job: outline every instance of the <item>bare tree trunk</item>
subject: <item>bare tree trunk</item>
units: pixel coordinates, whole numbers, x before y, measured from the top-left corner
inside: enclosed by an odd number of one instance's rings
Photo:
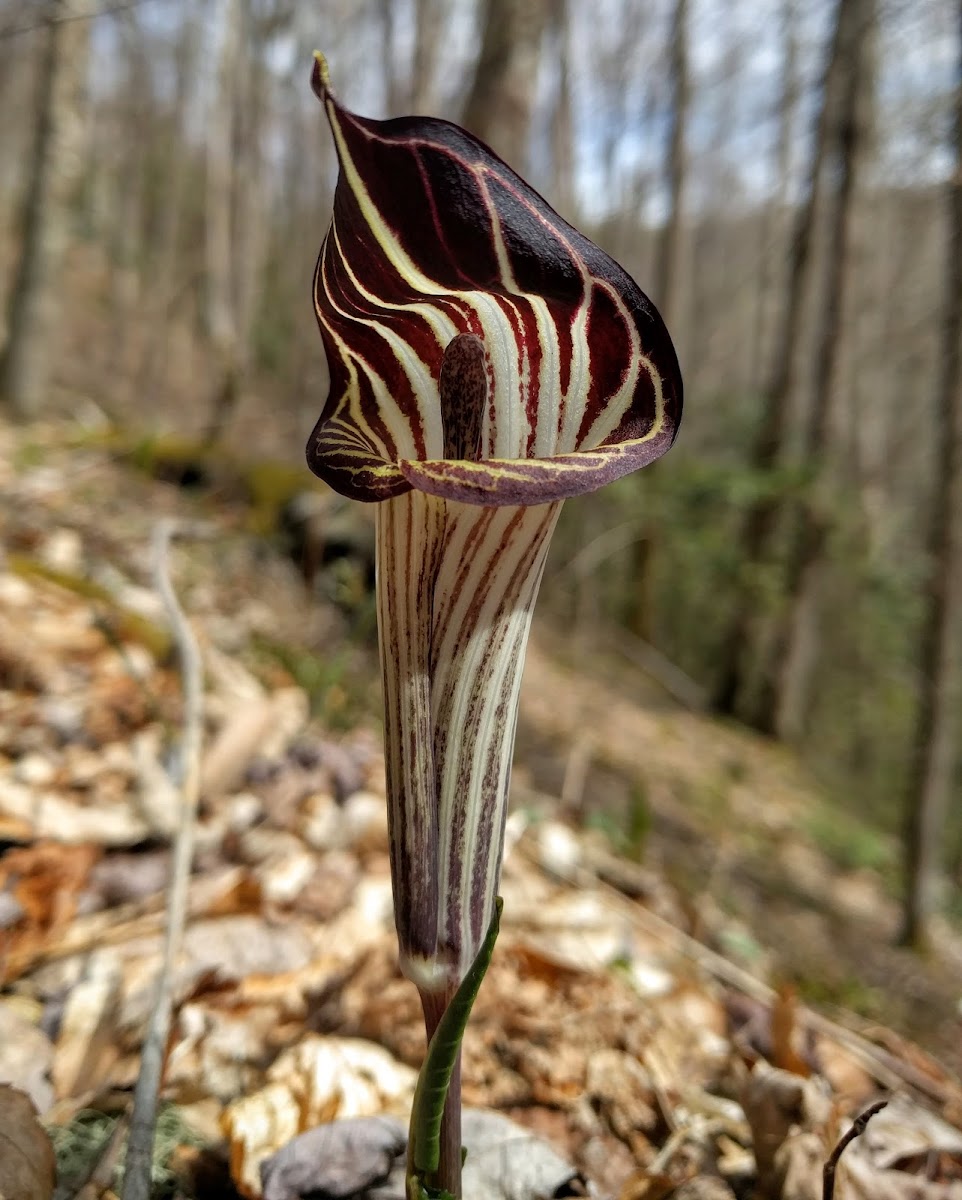
[[[383,77],[385,81],[386,101],[386,111],[388,116],[401,115],[402,95],[396,60],[395,46],[396,6],[394,0],[379,0],[378,13],[380,21],[383,59]]]
[[[903,938],[906,943],[923,948],[931,937],[931,919],[938,907],[944,866],[943,847],[948,809],[958,763],[957,737],[962,721],[962,655],[959,618],[962,611],[962,2],[958,6],[959,70],[954,120],[954,173],[947,191],[948,234],[945,261],[945,290],[941,328],[941,371],[934,414],[936,458],[934,487],[926,539],[929,569],[920,653],[921,683],[906,808],[905,843],[905,892],[903,906]]]
[[[654,282],[655,298],[677,347],[682,339],[679,327],[679,301],[681,274],[683,214],[686,179],[686,140],[691,91],[688,58],[688,0],[675,0],[670,37],[670,104],[666,172],[668,196],[667,219],[660,235]]]
[[[786,218],[789,202],[789,189],[795,124],[799,98],[798,46],[796,0],[784,0],[782,11],[783,30],[782,89],[778,106],[778,134],[775,159],[776,171],[776,190],[765,216],[752,346],[751,384],[753,388],[761,389],[762,369],[769,337],[769,322],[776,305],[775,291],[780,282],[776,266],[784,257],[788,222]]]
[[[103,392],[100,399],[124,403],[135,367],[134,354],[143,327],[142,288],[147,275],[145,257],[146,214],[149,202],[148,157],[154,132],[153,120],[155,104],[151,49],[135,8],[118,14],[119,58],[123,63],[122,97],[115,116],[116,127],[108,147],[112,185],[106,199],[109,282],[110,332],[101,346],[101,371],[121,392]]]
[[[205,438],[210,443],[217,441],[230,421],[237,403],[240,383],[239,342],[235,295],[235,272],[232,252],[234,183],[233,160],[235,138],[238,71],[241,54],[243,10],[241,0],[223,0],[221,7],[221,40],[214,93],[207,124],[206,256],[207,282],[207,327],[216,358],[217,370],[213,401]]]
[[[183,222],[189,158],[183,152],[182,143],[186,136],[186,121],[197,61],[197,32],[192,5],[187,5],[175,55],[176,83],[171,116],[166,170],[167,192],[161,209],[159,229],[151,258],[150,327],[145,355],[140,368],[140,393],[144,398],[146,410],[153,412],[165,385],[172,311],[175,292],[185,284],[179,273],[185,269],[178,250]]]
[[[816,133],[809,169],[805,198],[797,213],[791,246],[786,300],[775,343],[771,373],[749,463],[758,474],[771,474],[783,451],[792,399],[796,386],[802,314],[811,278],[811,256],[816,217],[820,207],[823,168],[834,106],[833,100],[844,65],[840,55],[839,31],[844,0],[838,0],[835,27],[822,84]],[[779,497],[766,491],[748,507],[739,533],[739,556],[743,577],[720,649],[720,667],[713,692],[713,708],[722,713],[735,714],[750,670],[750,648],[755,614],[754,571],[768,551],[780,507]]]
[[[574,135],[571,94],[568,6],[566,0],[551,0],[551,31],[558,74],[555,101],[551,119],[552,189],[552,204],[565,218],[573,221],[575,216],[574,169]]]
[[[36,130],[22,220],[22,248],[10,301],[8,320],[8,337],[0,367],[0,398],[19,419],[35,416],[42,407],[56,357],[57,331],[61,302],[57,278],[69,238],[70,199],[80,177],[84,125],[81,100],[85,84],[89,49],[89,20],[81,19],[87,11],[87,0],[48,0],[45,9],[47,19],[45,55],[42,63]]]
[[[542,40],[547,20],[547,0],[485,0],[483,8],[483,36],[480,56],[462,117],[462,124],[487,143],[522,175],[527,173],[529,154],[529,136],[535,101]]]
[[[669,123],[664,170],[668,201],[668,211],[656,245],[654,280],[654,298],[670,331],[679,356],[683,358],[685,337],[680,316],[684,204],[687,176],[687,128],[691,97],[688,46],[688,0],[675,0],[672,16],[669,46]],[[647,641],[652,637],[653,615],[651,610],[657,561],[658,542],[653,537],[636,544],[632,553],[634,614],[630,624],[631,629]],[[654,478],[651,469],[640,486],[644,487]]]
[[[416,0],[415,11],[415,43],[410,90],[410,110],[415,113],[433,115],[437,102],[435,84],[435,77],[440,39],[442,34],[444,11],[439,0]]]
[[[842,0],[839,16],[840,54],[846,65],[844,84],[838,95],[839,107],[833,121],[833,160],[837,182],[831,194],[826,257],[827,270],[817,338],[813,393],[803,433],[802,460],[813,473],[814,485],[793,514],[786,559],[787,609],[777,622],[753,724],[771,730],[785,740],[797,740],[805,730],[810,710],[812,685],[820,650],[819,623],[825,545],[830,525],[822,482],[829,448],[832,404],[836,390],[846,295],[852,290],[854,202],[869,132],[874,90],[874,58],[875,0]]]
[[[23,202],[23,195],[30,173],[33,146],[36,140],[36,121],[41,108],[40,95],[47,82],[43,70],[47,49],[46,30],[42,28],[22,37],[11,36],[0,38],[0,112],[4,112],[4,120],[0,124],[0,221],[8,232],[17,234],[16,224]],[[5,307],[12,280],[5,279],[0,284],[0,291]]]
[[[250,33],[238,99],[238,135],[236,139],[233,204],[235,216],[235,320],[239,345],[237,356],[242,376],[249,370],[251,336],[256,316],[267,241],[266,217],[267,197],[265,182],[267,174],[264,168],[263,141],[268,102],[268,80],[262,52],[273,33],[284,26],[281,19],[268,12],[267,20],[255,19],[248,0],[244,0],[244,23]]]

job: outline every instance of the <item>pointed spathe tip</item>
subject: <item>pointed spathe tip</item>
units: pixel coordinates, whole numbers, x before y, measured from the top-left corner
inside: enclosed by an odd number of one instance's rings
[[[314,60],[311,81],[312,87],[318,98],[323,102],[329,97],[333,98],[333,92],[331,87],[329,70],[327,60],[322,52],[315,50],[313,54]]]

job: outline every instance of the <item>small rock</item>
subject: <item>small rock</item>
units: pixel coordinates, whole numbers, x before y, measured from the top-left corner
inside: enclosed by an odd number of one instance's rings
[[[590,1194],[587,1180],[571,1166],[545,1141],[501,1114],[487,1110],[467,1109],[463,1116],[463,1138],[467,1153],[462,1178],[463,1200],[547,1200],[551,1198],[586,1196]],[[291,1143],[262,1166],[265,1200],[299,1200],[307,1195],[318,1200],[344,1200],[355,1196],[373,1200],[404,1200],[404,1166],[398,1163],[391,1175],[371,1176],[370,1181],[354,1191],[318,1188],[311,1180],[327,1179],[327,1170],[322,1177],[318,1169],[325,1151],[305,1141],[304,1149],[315,1156],[314,1166],[299,1176],[292,1171],[287,1178],[298,1185],[269,1189],[268,1164],[276,1161],[299,1142],[321,1132],[314,1130]],[[336,1161],[333,1165],[341,1172],[333,1178],[335,1186],[357,1186],[361,1163]],[[383,1168],[386,1158],[373,1159],[369,1148],[362,1142],[354,1152],[359,1157],[366,1153],[370,1168]],[[345,1121],[321,1128],[333,1131],[350,1123]],[[371,1123],[369,1118],[358,1125]]]
[[[315,874],[316,862],[314,857],[304,849],[300,849],[267,861],[260,872],[259,877],[264,897],[269,901],[282,906],[294,903]]]
[[[163,891],[167,885],[170,871],[170,856],[167,850],[138,854],[120,852],[107,855],[95,864],[91,873],[91,884],[99,894],[104,905],[111,906],[136,901]]]
[[[242,831],[237,840],[237,853],[240,860],[252,866],[271,861],[278,861],[289,858],[294,858],[304,853],[303,845],[293,833],[260,825]]]
[[[335,797],[338,803],[342,803],[362,786],[364,779],[364,770],[356,755],[348,748],[328,742],[322,744],[321,763],[329,772],[334,786]]]
[[[539,1200],[543,1197],[555,1197],[587,1195],[587,1181],[546,1142],[501,1114],[483,1109],[467,1109],[463,1115],[463,1141],[468,1151],[463,1173],[463,1200]]]
[[[379,1116],[331,1122],[301,1134],[261,1164],[260,1170],[264,1200],[300,1200],[304,1196],[316,1200],[347,1200],[386,1180],[407,1143],[406,1132],[401,1122],[393,1118]]]
[[[354,905],[363,922],[369,927],[390,927],[393,923],[393,901],[390,877],[381,879],[375,878],[362,879],[355,892]]]
[[[342,835],[345,846],[357,850],[384,850],[388,849],[387,804],[383,798],[366,791],[355,791],[345,802],[342,809]]]
[[[251,793],[245,792],[231,797],[227,804],[227,824],[232,833],[241,833],[255,826],[264,817],[264,807],[260,798]]]
[[[326,793],[316,793],[308,798],[303,805],[303,823],[300,834],[312,848],[319,850],[328,850],[343,847],[343,813],[336,803],[334,797]]]
[[[42,697],[38,703],[39,722],[51,730],[62,743],[76,742],[82,735],[84,730],[84,707],[79,701],[65,697]]]
[[[361,875],[361,866],[356,855],[346,851],[335,850],[324,853],[315,872],[298,898],[298,910],[322,922],[330,921],[339,913],[343,911],[351,901]]]
[[[31,753],[22,757],[15,768],[15,778],[22,783],[35,786],[42,786],[50,783],[56,774],[56,770],[47,757],[39,753]]]

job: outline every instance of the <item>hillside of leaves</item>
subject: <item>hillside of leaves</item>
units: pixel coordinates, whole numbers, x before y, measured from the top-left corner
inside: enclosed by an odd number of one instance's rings
[[[366,516],[337,504],[285,465],[196,455],[75,421],[0,430],[0,497],[5,532],[0,587],[0,1080],[28,1094],[47,1135],[0,1085],[0,1116],[22,1138],[50,1136],[63,1195],[112,1196],[118,1182],[139,1050],[159,964],[183,721],[181,678],[148,562],[152,527],[161,516],[185,520],[195,535],[173,550],[172,574],[203,647],[206,710],[201,812],[187,935],[174,980],[176,1019],[168,1050],[155,1168],[155,1195],[202,1199],[264,1196],[261,1170],[292,1138],[319,1124],[380,1114],[405,1119],[423,1043],[415,991],[398,975],[392,926]],[[822,1163],[854,1115],[882,1095],[892,1102],[842,1160],[840,1194],[857,1200],[957,1197],[962,1191],[962,939],[946,926],[938,954],[924,961],[891,947],[898,915],[889,889],[892,847],[821,797],[789,753],[679,703],[679,681],[659,662],[647,673],[615,653],[585,655],[543,621],[529,651],[504,877],[505,928],[465,1044],[465,1102],[509,1119],[490,1151],[499,1167],[483,1195],[511,1197],[512,1147],[545,1147],[556,1195],[594,1194],[632,1200],[820,1196]],[[305,569],[304,549],[284,516],[294,500],[321,515],[322,543],[339,551]],[[394,1196],[391,1180],[359,1195]]]

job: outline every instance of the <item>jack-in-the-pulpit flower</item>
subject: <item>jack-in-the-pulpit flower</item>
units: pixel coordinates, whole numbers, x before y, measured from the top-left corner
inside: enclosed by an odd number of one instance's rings
[[[329,119],[340,164],[333,219],[317,264],[313,297],[330,373],[330,394],[308,444],[309,466],[334,489],[357,500],[376,501],[378,614],[383,680],[392,871],[402,968],[421,992],[430,1033],[481,946],[492,918],[500,871],[508,788],[522,668],[531,614],[561,502],[654,461],[670,447],[683,406],[681,376],[668,332],[650,302],[621,267],[573,228],[487,147],[453,124],[418,116],[378,122],[354,115],[339,105],[319,56],[312,81]]]

